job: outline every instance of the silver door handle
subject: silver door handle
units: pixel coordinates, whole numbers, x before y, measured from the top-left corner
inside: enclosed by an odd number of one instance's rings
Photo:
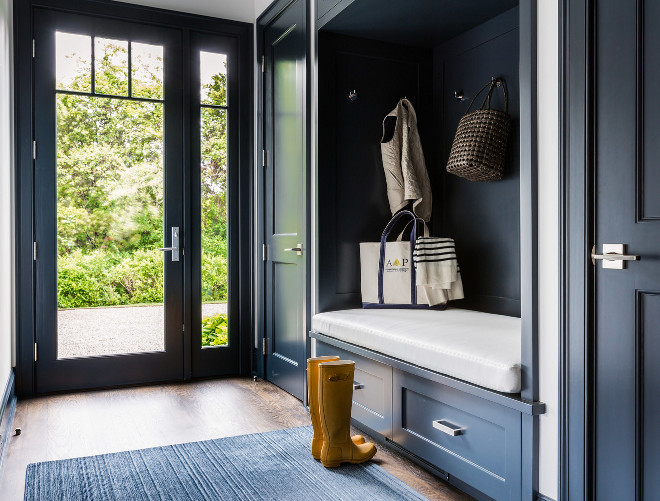
[[[303,244],[299,243],[296,247],[290,248],[285,248],[284,251],[289,251],[296,252],[297,255],[301,256],[303,251]]]
[[[603,254],[597,254],[595,244],[592,248],[591,255],[592,264],[595,265],[597,260],[603,260],[603,268],[616,269],[624,269],[625,265],[624,261],[636,261],[640,260],[640,256],[636,255],[631,255],[625,254],[625,244],[603,244]]]
[[[160,251],[167,251],[172,252],[171,259],[174,262],[178,262],[180,254],[179,241],[179,227],[172,227],[171,234],[172,234],[171,241],[171,247],[165,247],[157,249]]]
[[[629,255],[613,253],[601,254],[596,254],[592,253],[592,259],[595,265],[595,260],[623,261],[635,261],[641,258],[637,255]]]
[[[355,390],[359,390],[364,388],[364,384],[354,381],[353,385],[353,389]]]
[[[439,420],[432,421],[433,428],[437,429],[442,432],[448,435],[452,436],[456,436],[461,435],[464,430],[465,429],[448,421],[443,419]]]

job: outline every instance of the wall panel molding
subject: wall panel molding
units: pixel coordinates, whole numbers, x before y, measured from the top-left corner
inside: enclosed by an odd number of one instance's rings
[[[646,155],[653,157],[660,153],[660,129],[657,111],[660,107],[660,96],[657,91],[657,82],[660,77],[660,53],[656,51],[646,51],[645,47],[655,47],[660,45],[660,32],[645,29],[647,19],[653,19],[660,16],[660,8],[656,2],[647,2],[643,0],[636,0],[635,4],[637,21],[636,28],[637,57],[636,64],[637,93],[636,98],[636,119],[637,123],[636,134],[637,149],[636,162],[636,198],[637,222],[660,222],[660,199],[657,195],[657,187],[660,183],[660,173],[651,169],[646,170]],[[655,60],[649,60],[652,56]]]

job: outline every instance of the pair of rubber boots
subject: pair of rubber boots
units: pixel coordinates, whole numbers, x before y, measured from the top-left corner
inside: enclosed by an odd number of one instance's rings
[[[376,454],[376,447],[371,443],[366,443],[362,435],[350,436],[350,428],[355,362],[342,360],[337,356],[326,356],[307,359],[307,368],[308,400],[314,433],[311,445],[311,455],[326,467],[338,467],[342,462],[361,463],[369,460]]]

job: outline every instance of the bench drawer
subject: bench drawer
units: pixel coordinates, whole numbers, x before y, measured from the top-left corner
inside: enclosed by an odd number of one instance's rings
[[[355,373],[354,380],[360,387],[353,390],[352,418],[356,421],[388,438],[392,437],[392,367],[383,364],[339,348],[317,341],[316,346],[316,356],[338,355],[343,359],[355,361]]]
[[[394,393],[393,402],[393,440],[400,445],[446,472],[491,497],[497,499],[521,499],[521,414],[517,411],[432,381],[426,380],[398,370],[393,370]]]

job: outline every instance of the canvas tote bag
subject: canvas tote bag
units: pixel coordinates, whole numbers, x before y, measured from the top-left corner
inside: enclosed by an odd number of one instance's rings
[[[417,224],[413,224],[409,241],[400,241],[401,234],[398,241],[386,242],[395,223],[401,219],[410,218],[411,222],[424,222],[409,211],[402,211],[395,214],[383,231],[380,242],[372,242],[360,243],[361,281],[361,288],[363,308],[429,308],[425,295],[421,295],[418,301],[413,253],[416,239],[416,230]]]

